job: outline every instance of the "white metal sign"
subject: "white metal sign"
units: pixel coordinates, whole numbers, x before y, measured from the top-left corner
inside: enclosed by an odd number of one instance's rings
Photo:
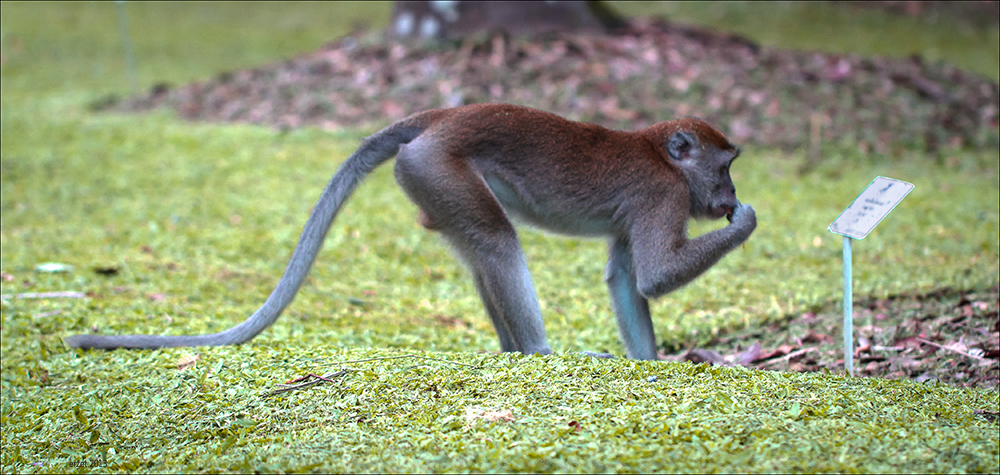
[[[884,217],[914,188],[913,184],[890,178],[879,176],[858,196],[850,206],[843,211],[840,215],[828,228],[831,232],[859,240],[867,236]]]
[[[894,179],[878,176],[829,227],[830,232],[843,235],[843,309],[844,315],[843,324],[845,369],[853,376],[853,330],[852,239],[862,239],[914,188],[913,184]]]

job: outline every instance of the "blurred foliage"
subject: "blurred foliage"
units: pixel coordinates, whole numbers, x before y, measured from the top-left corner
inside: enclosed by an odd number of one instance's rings
[[[931,15],[916,18],[843,4],[849,2],[612,2],[614,9],[629,15],[661,15],[672,21],[695,24],[718,30],[736,33],[767,46],[838,53],[852,53],[864,56],[881,55],[900,58],[919,55],[929,62],[947,61],[962,68],[996,80],[1000,79],[1000,30],[996,23],[986,24],[943,15]]]

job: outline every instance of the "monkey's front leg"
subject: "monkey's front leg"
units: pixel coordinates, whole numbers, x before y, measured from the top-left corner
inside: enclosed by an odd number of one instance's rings
[[[625,239],[616,239],[609,245],[609,258],[605,274],[605,279],[608,286],[620,334],[627,351],[627,356],[632,359],[651,360],[657,359],[655,337],[647,299],[640,294],[638,290],[636,277],[632,262],[632,250]]]

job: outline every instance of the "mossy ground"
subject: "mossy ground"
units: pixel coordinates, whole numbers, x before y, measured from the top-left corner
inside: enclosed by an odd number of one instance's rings
[[[975,416],[973,410],[998,411],[997,392],[827,374],[787,374],[683,364],[596,360],[570,355],[541,358],[493,354],[497,344],[466,274],[437,236],[422,230],[387,167],[376,172],[349,202],[334,226],[306,286],[286,316],[253,343],[237,348],[100,353],[68,350],[59,337],[84,331],[176,333],[215,331],[241,320],[261,302],[283,268],[309,210],[329,176],[369,130],[279,132],[251,126],[184,123],[165,112],[142,116],[92,114],[86,104],[126,87],[113,4],[2,4],[0,192],[2,294],[66,290],[87,292],[87,299],[4,300],[2,311],[2,471],[583,471],[977,471],[998,471],[997,424]],[[758,325],[823,304],[840,293],[840,243],[825,228],[876,174],[915,182],[916,189],[871,236],[855,245],[856,293],[859,299],[942,287],[980,288],[998,283],[1000,200],[995,150],[959,150],[940,163],[912,153],[893,157],[832,155],[807,176],[797,174],[803,157],[769,150],[745,150],[733,173],[742,200],[755,205],[761,225],[750,241],[692,285],[655,304],[658,339],[664,343],[698,340],[721,330]],[[303,4],[128,4],[141,84],[188,81],[310,50],[346,31],[354,19],[386,17],[387,6]],[[522,240],[543,307],[552,346],[562,354],[583,350],[622,352],[602,279],[604,243],[522,232]],[[271,397],[261,396],[288,379],[338,368],[347,360],[408,354],[419,356],[354,364],[338,382]],[[73,265],[70,273],[36,272],[43,261]],[[693,235],[721,224],[696,223]],[[115,275],[98,274],[94,268],[118,268]],[[197,354],[193,367],[177,365]]]

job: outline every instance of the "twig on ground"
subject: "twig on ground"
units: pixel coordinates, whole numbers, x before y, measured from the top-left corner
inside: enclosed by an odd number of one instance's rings
[[[268,397],[290,391],[312,386],[324,382],[333,382],[331,378],[342,376],[353,370],[345,368],[339,371],[328,373],[321,376],[317,376],[311,374],[298,379],[299,380],[312,376],[316,377],[316,379],[293,385],[281,385],[282,387],[265,394],[264,397]]]
[[[757,364],[762,367],[770,366],[777,363],[781,361],[786,361],[797,356],[818,350],[814,347],[808,347],[810,348],[805,348],[791,352],[783,356],[763,362]]]
[[[306,380],[311,377],[328,382],[333,382],[331,379],[311,373],[288,381],[284,384],[290,384],[300,382]]]
[[[916,340],[926,344],[950,351],[978,360],[984,360],[985,358],[978,356],[973,355],[956,349],[947,347],[927,340],[922,338],[916,337]]]
[[[58,292],[32,292],[16,294],[6,294],[0,295],[0,298],[7,299],[15,298],[22,299],[33,299],[56,298],[85,298],[86,294],[82,292],[70,291],[60,291]]]
[[[357,371],[352,368],[345,368],[340,370],[322,375],[322,376],[310,373],[301,377],[290,380],[289,382],[298,382],[310,378],[316,379],[292,385],[282,384],[280,388],[263,395],[266,397],[298,389],[309,387],[324,382],[334,382],[331,378],[342,376],[352,371]],[[352,360],[342,362],[330,363],[328,364],[338,364],[359,363],[383,360],[411,358],[424,359],[470,367],[478,369],[479,366],[426,356],[413,354],[405,355],[380,357]],[[327,362],[316,366],[328,365]]]
[[[420,355],[412,354],[408,354],[406,355],[392,356],[368,358],[364,359],[339,362],[325,363],[319,363],[315,366],[323,366],[335,364],[340,365],[384,360],[397,359],[414,358],[425,359],[452,364],[456,365],[472,367],[473,368],[480,368],[480,366],[456,362],[443,359]]]

